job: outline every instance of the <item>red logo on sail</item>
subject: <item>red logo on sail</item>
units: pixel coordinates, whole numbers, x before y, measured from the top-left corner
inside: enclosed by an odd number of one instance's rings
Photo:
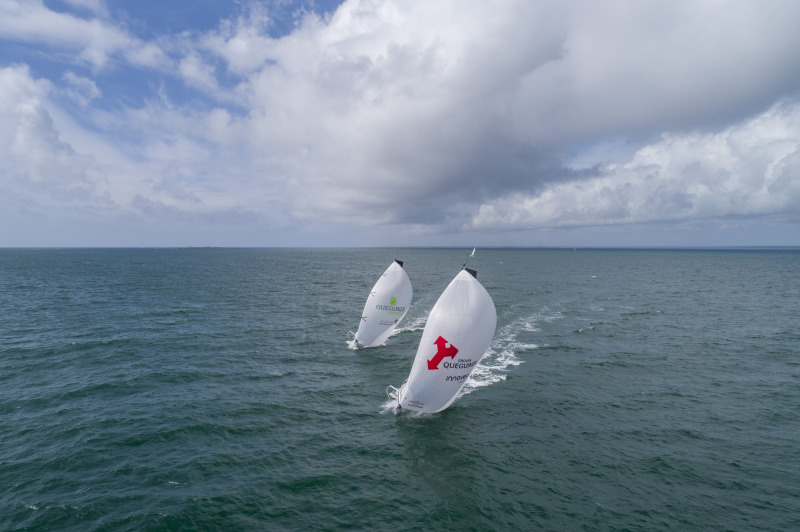
[[[457,348],[451,344],[440,335],[434,343],[437,347],[437,353],[433,358],[427,361],[429,370],[434,370],[439,369],[439,365],[445,357],[449,357],[454,360],[455,356],[458,352]]]

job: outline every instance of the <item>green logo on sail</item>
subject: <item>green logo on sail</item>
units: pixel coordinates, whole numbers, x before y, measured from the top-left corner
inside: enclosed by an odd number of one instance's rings
[[[392,295],[389,299],[389,305],[376,305],[376,309],[380,311],[388,312],[390,314],[402,316],[405,311],[406,311],[406,307],[397,306],[398,302],[398,298]]]

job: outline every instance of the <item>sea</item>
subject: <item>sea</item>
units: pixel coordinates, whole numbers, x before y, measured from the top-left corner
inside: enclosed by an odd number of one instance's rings
[[[800,249],[477,249],[393,249],[4,249],[0,250],[0,530],[332,530],[773,531],[800,530]],[[451,408],[433,415],[397,414],[385,391],[407,379],[430,309],[466,261],[493,299],[499,317],[493,341]],[[415,290],[410,310],[383,347],[350,350],[347,332],[356,330],[370,289],[395,258],[402,260]]]

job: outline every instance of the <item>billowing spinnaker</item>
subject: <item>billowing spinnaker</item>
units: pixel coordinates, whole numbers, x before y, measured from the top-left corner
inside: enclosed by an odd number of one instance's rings
[[[469,376],[488,348],[494,336],[497,318],[494,304],[489,294],[469,270],[463,269],[446,288],[430,312],[408,380],[398,393],[398,404],[403,409],[427,413],[439,412],[450,406]]]
[[[365,347],[382,345],[391,334],[398,323],[406,313],[411,303],[413,292],[410,280],[402,266],[402,262],[395,260],[387,269],[377,281],[367,299],[358,330],[355,335],[354,347]]]

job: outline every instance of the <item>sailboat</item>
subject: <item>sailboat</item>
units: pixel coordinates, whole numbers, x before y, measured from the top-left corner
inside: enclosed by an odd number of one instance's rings
[[[438,299],[428,317],[408,379],[399,389],[392,386],[387,387],[387,395],[397,401],[397,410],[424,413],[434,413],[442,411],[451,405],[473,370],[487,350],[494,336],[497,319],[495,307],[490,295],[477,279],[477,272],[464,266],[450,283]]]
[[[366,301],[357,333],[349,333],[353,337],[349,342],[350,347],[354,349],[382,345],[392,333],[399,322],[407,312],[411,303],[413,292],[410,280],[403,267],[403,262],[395,259],[374,285]]]

